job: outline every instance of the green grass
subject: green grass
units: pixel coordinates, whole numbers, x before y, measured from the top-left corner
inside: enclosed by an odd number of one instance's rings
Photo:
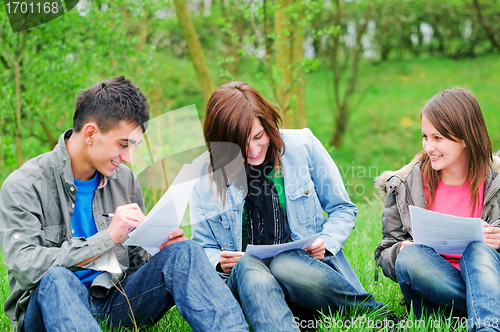
[[[405,307],[399,305],[402,295],[397,284],[386,278],[380,273],[378,285],[374,283],[375,264],[373,260],[374,249],[381,237],[381,217],[383,206],[383,201],[373,198],[367,203],[360,204],[355,228],[346,244],[344,251],[353,268],[367,292],[374,294],[376,301],[387,303],[387,308],[406,320],[409,327],[408,331],[450,331],[446,326],[446,318],[442,317],[438,328],[429,328],[438,326],[435,319],[430,319],[424,322],[415,320],[413,316],[407,314]],[[355,322],[354,326],[349,330],[356,331],[380,331],[380,327],[383,322],[375,313],[362,314],[355,311],[343,318],[338,315],[328,316],[328,318],[318,318],[317,321],[304,323],[307,331],[313,331],[312,326],[317,327],[316,331],[346,331],[345,324],[351,324]],[[143,332],[154,332],[177,331],[187,332],[192,330],[179,313],[175,306],[153,327],[139,328]],[[1,280],[0,287],[0,302],[4,302],[9,293],[6,266],[0,262],[0,276]],[[9,321],[1,309],[0,312],[0,331],[9,331]],[[133,328],[103,329],[110,332],[133,332]],[[462,328],[454,331],[467,331]]]
[[[398,285],[381,275],[376,286],[373,279],[375,269],[373,251],[381,236],[382,201],[374,196],[373,177],[388,169],[396,170],[409,161],[421,148],[421,131],[418,114],[424,103],[441,90],[455,86],[467,87],[476,95],[485,117],[494,151],[500,150],[500,112],[496,109],[500,102],[498,87],[500,83],[500,58],[497,54],[474,59],[453,60],[436,58],[409,60],[401,62],[387,62],[377,65],[364,63],[360,69],[359,89],[352,103],[353,109],[341,149],[328,148],[340,171],[352,200],[358,205],[359,211],[355,228],[345,247],[345,253],[367,291],[374,294],[377,301],[383,302],[399,315],[406,317],[406,309],[398,304],[402,297]],[[325,144],[332,137],[334,118],[330,107],[333,103],[330,80],[331,74],[324,70],[307,74],[306,94],[308,125],[319,139]],[[141,331],[187,331],[191,330],[174,307],[155,327],[141,329]],[[0,262],[0,302],[4,303],[10,291],[6,277],[7,273],[5,265]],[[407,331],[452,331],[443,321],[440,328],[429,328],[433,320],[425,321],[426,328],[412,326]],[[271,98],[261,80],[248,75],[245,80],[256,87],[267,98]],[[10,322],[0,309],[0,330],[9,331]],[[187,100],[179,102],[169,95],[173,102],[168,108],[193,104]],[[345,328],[318,327],[318,331],[345,331]],[[367,326],[353,330],[370,330]],[[173,85],[183,85],[181,79]],[[330,319],[339,321],[341,317],[334,317]],[[164,91],[172,91],[167,85]],[[175,91],[182,95],[183,89]],[[190,233],[187,225],[186,234]],[[193,101],[198,104],[199,98]],[[460,328],[455,331],[466,331]]]
[[[7,268],[3,260],[3,256],[0,252],[0,303],[2,303],[2,307],[0,309],[0,331],[10,331],[10,320],[5,314],[3,310],[3,304],[7,298],[10,294],[10,290],[7,277]]]
[[[373,196],[373,177],[383,171],[389,169],[393,170],[398,169],[410,160],[421,148],[421,126],[419,120],[419,112],[425,103],[437,93],[445,89],[458,86],[471,90],[476,96],[485,118],[494,151],[500,150],[500,113],[498,109],[500,98],[498,91],[500,84],[500,55],[491,55],[485,57],[470,59],[453,60],[442,58],[416,59],[399,62],[386,62],[375,66],[364,62],[360,69],[358,89],[352,103],[353,107],[342,147],[338,150],[330,150],[332,155],[342,174],[352,200],[356,203],[365,202],[365,196],[369,198]],[[331,86],[331,73],[325,70],[308,74],[306,88],[306,100],[308,125],[319,139],[325,143],[332,139],[334,120],[331,108],[334,102]]]

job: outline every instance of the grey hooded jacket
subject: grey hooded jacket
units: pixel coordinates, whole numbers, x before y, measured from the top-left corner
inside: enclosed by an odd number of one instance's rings
[[[382,230],[383,238],[375,249],[374,257],[377,265],[381,267],[386,276],[397,282],[395,267],[396,258],[402,242],[406,240],[412,240],[412,232],[409,211],[409,205],[425,208],[425,197],[420,166],[421,154],[418,154],[409,164],[397,171],[385,171],[375,179],[375,186],[385,199],[385,204],[382,217]],[[494,156],[485,182],[483,210],[481,218],[490,224],[499,219],[500,215],[500,164],[500,157]]]
[[[25,163],[22,167],[10,174],[3,184],[0,193],[0,244],[8,270],[8,275],[11,294],[4,304],[4,310],[11,320],[12,330],[23,331],[23,319],[31,294],[47,270],[54,266],[62,266],[74,271],[81,269],[75,265],[96,255],[112,250],[124,272],[130,267],[142,265],[150,256],[139,247],[125,247],[120,244],[115,246],[106,228],[109,224],[109,218],[102,217],[102,212],[114,212],[118,206],[136,202],[144,211],[144,205],[141,189],[138,181],[129,168],[122,165],[108,178],[101,175],[100,183],[95,193],[92,208],[98,232],[90,238],[72,237],[71,217],[74,211],[76,192],[70,159],[64,142],[73,134],[71,129],[62,134],[53,151],[41,155]],[[104,272],[99,280],[106,284],[105,278],[111,279],[111,274]],[[87,269],[95,268],[95,260],[82,268]]]

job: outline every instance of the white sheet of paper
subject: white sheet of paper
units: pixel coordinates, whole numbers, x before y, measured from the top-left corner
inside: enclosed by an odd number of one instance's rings
[[[479,241],[484,242],[483,220],[479,218],[466,218],[443,214],[413,206],[410,206],[410,215],[412,224],[413,238],[413,242],[424,244],[434,248],[438,254],[462,254],[465,249],[470,242]]]
[[[139,227],[129,234],[128,239],[122,244],[140,246],[154,256],[159,250],[159,246],[168,239],[168,235],[179,228],[191,194],[196,179],[200,171],[200,165],[197,163],[193,164],[184,164],[173,182],[165,193],[148,214]]]
[[[109,250],[102,254],[94,260],[94,268],[92,269],[99,271],[106,271],[115,274],[120,274],[122,271],[120,267],[116,256],[113,250]]]
[[[302,240],[282,244],[270,245],[248,245],[245,253],[248,254],[253,255],[262,259],[275,256],[282,252],[289,250],[296,249],[303,249],[307,247],[313,243],[319,236],[319,234],[310,237]]]

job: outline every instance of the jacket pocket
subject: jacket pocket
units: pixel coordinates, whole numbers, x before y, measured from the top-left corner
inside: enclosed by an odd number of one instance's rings
[[[208,226],[220,247],[224,249],[233,247],[232,235],[231,231],[230,222],[231,222],[230,217],[232,215],[232,211],[223,211],[221,204],[213,203],[202,203],[202,209],[208,224]]]
[[[290,202],[290,206],[287,205],[288,215],[294,217],[299,224],[304,225],[306,224],[315,225],[316,214],[317,206],[319,203],[313,180],[308,179],[305,183],[301,185],[296,189],[287,195],[288,199]]]
[[[54,226],[49,226],[43,229],[45,242],[50,246],[52,247],[56,246],[60,246],[66,239],[66,230],[65,225],[52,225]]]
[[[202,203],[202,209],[206,219],[209,220],[215,221],[220,220],[220,223],[224,224],[225,228],[229,228],[229,224],[227,220],[222,221],[222,215],[225,215],[222,208],[221,204],[213,203]]]

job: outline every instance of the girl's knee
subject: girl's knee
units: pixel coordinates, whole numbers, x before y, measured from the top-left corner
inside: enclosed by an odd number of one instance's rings
[[[495,250],[489,246],[482,242],[471,242],[467,247],[464,252],[460,261],[460,267],[465,270],[470,269],[477,269],[488,270],[494,267],[498,267],[494,270],[498,269],[500,262],[500,254]]]
[[[252,255],[251,255],[246,254],[241,257],[233,268],[233,270],[235,269],[238,271],[244,272],[249,271],[268,271],[268,269],[263,260]]]
[[[482,242],[476,241],[468,244],[463,254],[464,257],[470,256],[481,255],[489,255],[491,251],[491,247]]]
[[[396,257],[395,268],[399,280],[399,275],[403,274],[415,274],[419,272],[425,266],[425,262],[424,262],[427,258],[426,247],[422,245],[414,244],[406,247],[401,250]]]

